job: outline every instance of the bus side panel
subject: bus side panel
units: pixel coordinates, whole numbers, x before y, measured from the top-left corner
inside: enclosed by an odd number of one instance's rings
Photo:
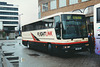
[[[94,31],[95,43],[95,53],[99,55],[100,55],[100,20],[96,19],[99,18],[100,16],[99,14],[100,14],[97,9],[99,9],[100,11],[100,4],[98,4],[94,6]]]
[[[30,46],[31,48],[36,50],[47,51],[47,43],[38,42],[32,41],[30,41]]]
[[[87,51],[88,46],[86,46],[84,45],[89,43],[87,42],[88,43],[83,43],[79,44],[81,43],[75,44],[71,44],[67,45],[68,44],[61,45],[63,44],[52,43],[51,41],[52,48],[52,52],[55,53],[69,53],[76,52]],[[30,45],[30,48],[37,50],[48,52],[48,43],[47,42],[33,41],[28,41]],[[23,39],[23,44],[26,45],[27,41],[24,41]],[[67,46],[70,46],[70,48],[67,48]],[[66,46],[66,49],[65,47]],[[76,51],[76,49],[77,49],[77,50]]]

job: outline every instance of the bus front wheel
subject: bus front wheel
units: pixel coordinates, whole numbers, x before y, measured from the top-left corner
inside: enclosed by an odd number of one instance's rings
[[[52,45],[50,44],[48,44],[48,52],[50,55],[54,53],[51,52],[53,52]]]

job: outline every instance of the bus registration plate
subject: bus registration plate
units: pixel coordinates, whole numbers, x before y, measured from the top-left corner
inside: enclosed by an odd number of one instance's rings
[[[81,50],[82,48],[83,47],[79,47],[75,48],[75,50]]]

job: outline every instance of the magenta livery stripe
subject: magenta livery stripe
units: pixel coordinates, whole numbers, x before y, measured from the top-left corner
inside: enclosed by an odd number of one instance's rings
[[[80,41],[82,42],[78,42],[66,43],[61,43],[53,42],[49,42],[52,44],[65,45],[77,44],[84,43],[88,43],[88,41]],[[42,41],[38,41],[26,40],[21,40],[24,41],[28,41],[32,42],[45,43],[49,43],[47,42]]]

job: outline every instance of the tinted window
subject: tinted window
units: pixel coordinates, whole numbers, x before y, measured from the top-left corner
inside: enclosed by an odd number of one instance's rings
[[[37,30],[44,29],[53,28],[53,20],[54,22],[53,18],[49,18],[47,19],[46,19],[36,22],[23,26],[22,29],[24,31],[28,31]]]
[[[97,23],[100,23],[100,8],[97,8]]]

